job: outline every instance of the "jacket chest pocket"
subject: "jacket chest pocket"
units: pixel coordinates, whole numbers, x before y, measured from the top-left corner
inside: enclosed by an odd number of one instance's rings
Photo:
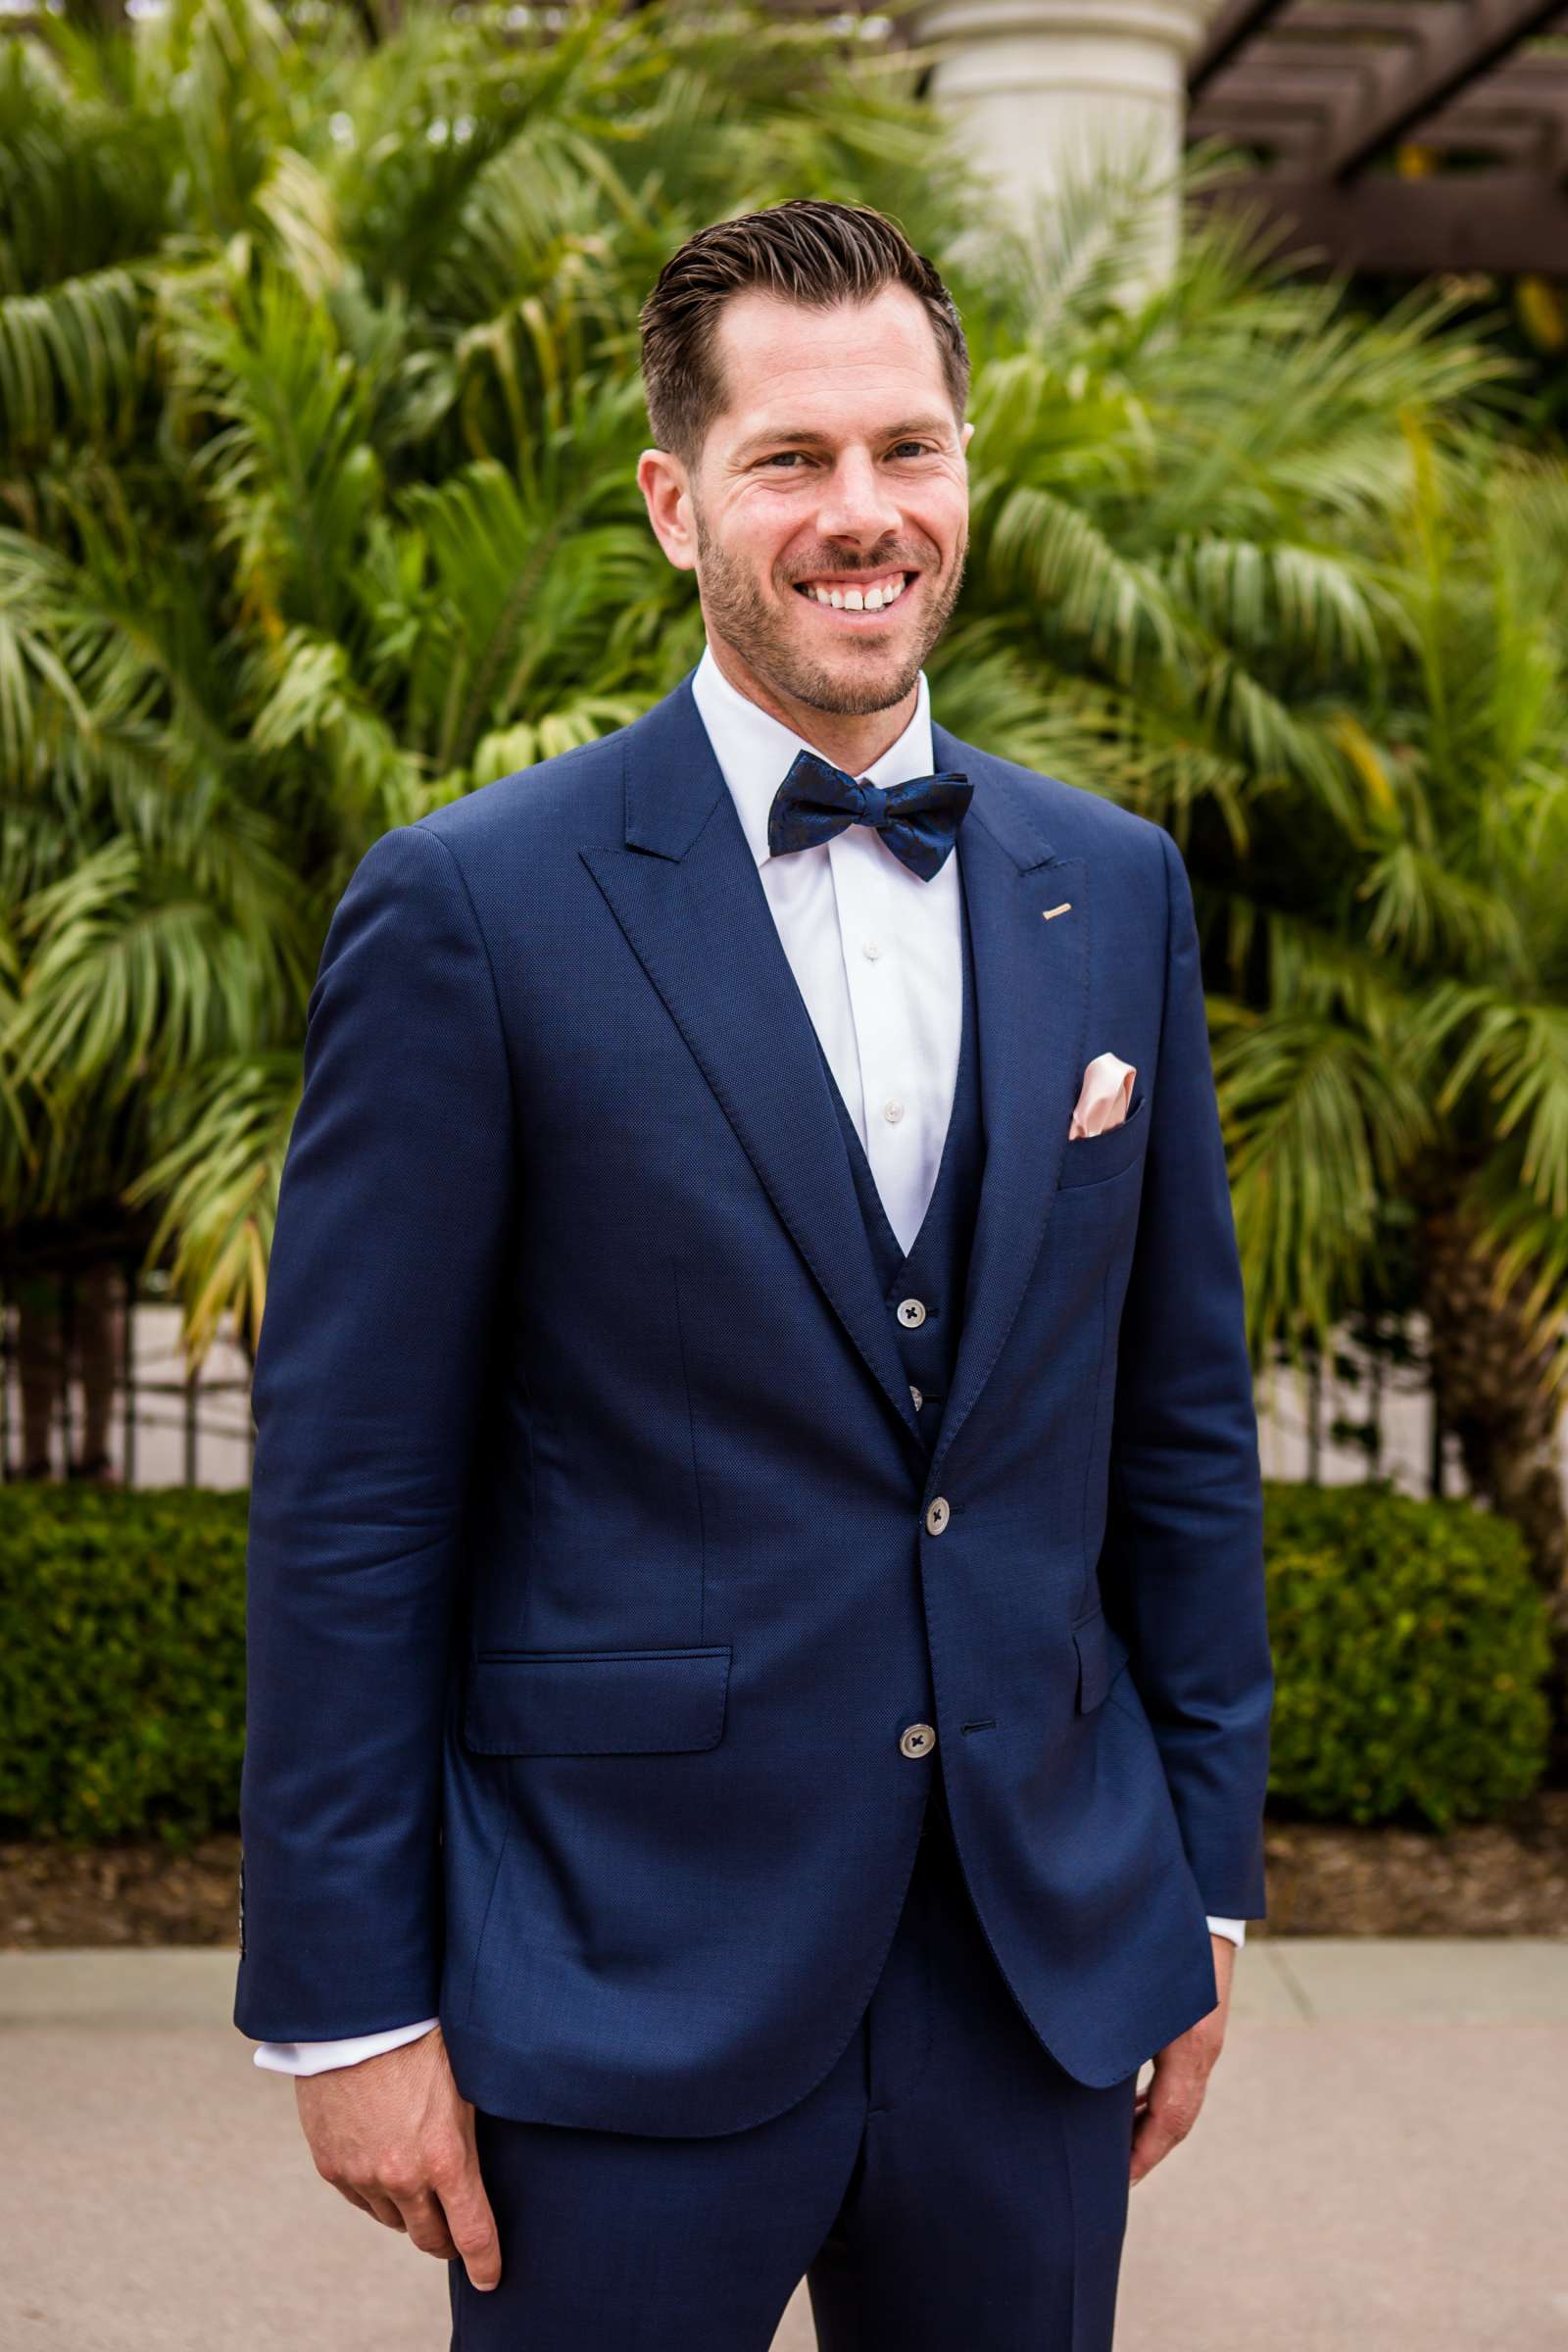
[[[1149,1126],[1147,1090],[1130,1107],[1126,1117],[1116,1126],[1098,1135],[1069,1139],[1064,1149],[1057,1190],[1107,1180],[1123,1171],[1141,1156],[1147,1145]]]

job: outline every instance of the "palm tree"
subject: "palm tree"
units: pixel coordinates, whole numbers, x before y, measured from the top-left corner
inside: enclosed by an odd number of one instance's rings
[[[1374,950],[1397,960],[1404,1003],[1394,1052],[1405,1051],[1431,1110],[1431,1135],[1408,1169],[1408,1189],[1422,1218],[1420,1272],[1438,1392],[1474,1489],[1521,1526],[1568,1634],[1568,1522],[1555,1447],[1567,1352],[1560,1345],[1568,1278],[1568,481],[1559,463],[1483,447],[1444,469],[1418,440],[1405,526],[1416,592],[1406,608],[1411,662],[1379,717],[1393,809],[1362,883]]]

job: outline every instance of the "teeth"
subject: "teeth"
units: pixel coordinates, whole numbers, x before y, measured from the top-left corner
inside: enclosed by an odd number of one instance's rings
[[[880,611],[892,604],[904,591],[907,581],[904,575],[898,575],[888,584],[871,588],[863,592],[858,587],[843,591],[814,584],[804,584],[805,592],[819,603],[835,609]]]

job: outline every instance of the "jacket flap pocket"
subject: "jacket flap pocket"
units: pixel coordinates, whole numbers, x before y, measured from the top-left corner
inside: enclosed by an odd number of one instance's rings
[[[1112,1128],[1091,1136],[1069,1139],[1063,1152],[1058,1189],[1076,1184],[1098,1182],[1119,1173],[1144,1152],[1148,1132],[1147,1090],[1131,1105],[1125,1118]]]
[[[1127,1643],[1110,1624],[1101,1608],[1072,1627],[1072,1633],[1078,1660],[1077,1710],[1087,1713],[1100,1704],[1129,1655]]]
[[[521,1755],[647,1753],[704,1749],[717,1744],[723,1733],[732,1646],[727,1644],[679,1649],[590,1651],[524,1651],[482,1654],[469,1668],[465,1720],[466,1745],[478,1753]]]

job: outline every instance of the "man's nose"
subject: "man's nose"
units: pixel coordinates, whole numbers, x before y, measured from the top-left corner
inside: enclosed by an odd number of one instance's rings
[[[880,479],[874,463],[865,453],[848,453],[840,458],[825,487],[817,520],[823,534],[874,542],[900,527],[901,512],[887,485]]]

